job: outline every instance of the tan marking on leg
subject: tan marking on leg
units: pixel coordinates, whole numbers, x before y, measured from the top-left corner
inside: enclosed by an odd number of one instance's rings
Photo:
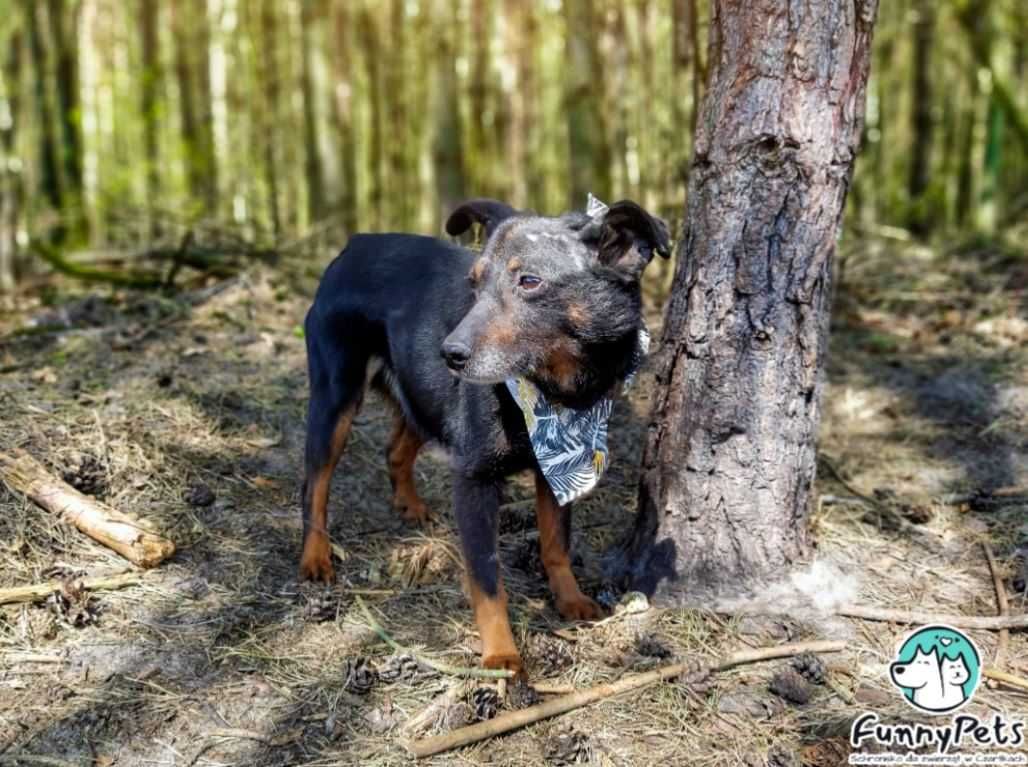
[[[507,263],[507,269],[510,273],[514,273],[518,271],[522,267],[522,263],[521,259],[515,256],[510,259]]]
[[[417,492],[414,480],[414,467],[417,455],[423,443],[419,436],[408,426],[403,416],[398,415],[395,423],[388,450],[388,462],[390,477],[393,488],[393,507],[399,511],[404,520],[420,524],[430,521],[429,511]]]
[[[536,472],[536,514],[540,540],[541,556],[556,603],[558,611],[566,620],[593,620],[603,616],[603,610],[596,602],[581,592],[571,568],[570,558],[565,544],[566,536],[563,526],[561,510],[545,477]]]
[[[307,490],[311,497],[308,533],[304,542],[300,565],[300,580],[311,580],[329,583],[335,580],[334,568],[331,561],[331,551],[327,529],[328,525],[327,508],[331,477],[345,447],[358,406],[357,402],[342,413],[333,432],[329,461],[309,482]]]
[[[509,621],[507,594],[501,582],[496,596],[490,597],[478,587],[473,578],[468,575],[466,583],[476,622],[482,642],[482,664],[486,668],[508,669],[518,672],[522,670],[523,663],[515,643]]]

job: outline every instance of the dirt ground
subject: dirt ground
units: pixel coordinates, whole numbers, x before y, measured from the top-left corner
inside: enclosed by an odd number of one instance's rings
[[[410,728],[410,721],[455,683],[395,656],[370,628],[356,600],[360,596],[397,641],[434,660],[454,665],[476,664],[477,636],[464,595],[444,457],[427,450],[417,463],[418,484],[437,521],[425,531],[405,527],[392,508],[383,450],[392,417],[373,394],[366,401],[334,484],[331,507],[340,583],[331,589],[302,586],[296,580],[299,539],[298,481],[306,392],[302,321],[313,280],[264,269],[168,297],[93,290],[48,306],[46,290],[34,289],[0,318],[0,450],[21,446],[84,491],[148,520],[176,542],[179,553],[128,588],[0,606],[0,764],[97,765],[392,765],[412,762],[400,742],[489,714],[496,701],[484,684]],[[819,559],[844,574],[859,604],[992,616],[998,608],[982,544],[993,550],[1014,611],[1025,610],[1028,504],[991,504],[991,490],[1028,486],[1028,267],[1023,255],[973,248],[947,256],[898,240],[870,239],[847,244],[838,291],[822,431],[818,507],[812,518]],[[502,520],[501,547],[515,629],[533,680],[583,687],[663,663],[669,655],[711,659],[736,649],[823,637],[848,639],[848,650],[826,659],[828,684],[814,685],[812,701],[800,706],[769,691],[769,681],[788,661],[748,665],[693,684],[671,683],[610,700],[432,760],[427,764],[830,765],[845,763],[850,721],[861,710],[910,719],[913,713],[888,685],[886,669],[904,626],[818,616],[736,617],[698,611],[625,612],[597,626],[564,624],[551,606],[538,558],[527,483],[511,481]],[[631,521],[650,382],[645,379],[617,409],[612,429],[612,466],[600,489],[577,507],[575,547],[585,589],[613,604],[621,597],[602,578],[601,555]],[[124,572],[125,561],[0,486],[0,588],[74,576]],[[968,709],[973,714],[1028,712],[1028,692],[983,688]],[[1013,632],[1001,663],[1011,673],[1028,676],[1028,634]],[[999,634],[970,632],[992,664]]]

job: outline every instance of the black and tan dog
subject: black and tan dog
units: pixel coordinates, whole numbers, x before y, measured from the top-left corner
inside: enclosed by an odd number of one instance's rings
[[[452,456],[455,514],[465,559],[470,597],[482,641],[483,665],[518,670],[522,663],[511,632],[497,555],[496,526],[502,479],[525,468],[536,471],[536,511],[543,560],[558,611],[567,619],[595,619],[602,609],[579,589],[569,561],[570,505],[560,507],[535,459],[523,415],[503,382],[523,375],[548,399],[572,408],[585,408],[611,392],[630,369],[641,322],[640,276],[655,251],[667,258],[669,247],[666,225],[631,201],[618,202],[596,218],[578,212],[554,218],[525,214],[494,200],[473,200],[461,205],[447,220],[447,232],[458,236],[479,222],[488,236],[481,255],[429,237],[397,234],[356,235],[326,270],[305,323],[309,365],[310,397],[303,504],[304,537],[300,577],[330,582],[334,577],[327,531],[327,503],[331,475],[343,451],[371,369],[371,383],[396,403],[398,414],[387,454],[395,505],[408,521],[424,521],[428,513],[413,484],[413,464],[425,440],[438,441]]]

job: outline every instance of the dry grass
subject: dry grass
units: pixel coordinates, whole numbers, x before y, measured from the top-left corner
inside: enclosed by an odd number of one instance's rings
[[[130,589],[93,594],[78,627],[54,604],[0,607],[0,754],[26,753],[81,765],[329,765],[409,763],[397,740],[403,724],[449,688],[451,680],[432,675],[355,690],[351,674],[356,657],[381,665],[391,652],[366,625],[353,597],[359,593],[399,642],[440,661],[462,666],[476,663],[477,637],[460,584],[458,548],[449,509],[446,462],[430,451],[418,461],[417,484],[437,519],[427,531],[410,530],[393,513],[382,452],[392,415],[371,395],[334,484],[332,532],[345,553],[335,589],[303,587],[295,579],[299,532],[297,485],[306,395],[303,341],[296,333],[308,300],[282,287],[276,274],[256,272],[215,290],[175,300],[117,295],[95,300],[68,328],[6,335],[0,347],[0,445],[22,446],[58,472],[87,473],[111,505],[149,518],[178,543],[181,553]],[[950,491],[1028,483],[1028,390],[1023,315],[1024,279],[996,260],[941,259],[926,250],[897,255],[872,242],[850,261],[835,330],[822,447],[850,483],[866,494],[888,487],[904,502],[930,506],[935,513],[917,537],[876,528],[857,504],[824,506],[814,516],[820,553],[859,577],[862,603],[991,614],[996,605],[980,542],[990,541],[1007,576],[1012,576],[1014,547],[1028,540],[1023,506],[979,515],[933,501]],[[836,692],[821,687],[813,703],[798,709],[767,694],[768,679],[781,662],[735,669],[700,694],[671,684],[596,705],[494,741],[428,760],[430,764],[547,764],[559,750],[599,764],[835,764],[844,759],[849,720],[860,709],[906,714],[883,674],[901,628],[845,620],[737,619],[692,611],[651,611],[588,627],[566,626],[554,612],[539,570],[527,483],[510,482],[501,545],[516,634],[535,677],[582,687],[661,662],[638,652],[640,637],[654,638],[677,654],[714,656],[739,647],[842,633],[854,648],[833,661]],[[125,569],[117,556],[0,489],[0,588],[75,573],[101,574]],[[622,534],[633,512],[638,459],[648,411],[648,380],[614,416],[612,468],[601,489],[579,506],[577,545],[586,591],[604,591],[598,555]],[[975,699],[978,709],[1026,710],[1026,696],[990,689]],[[1014,633],[1007,667],[1028,674],[1028,641]],[[44,310],[28,302],[0,322],[0,331],[13,331]],[[994,652],[994,635],[974,634],[987,656]],[[845,490],[826,478],[822,491],[845,495]]]

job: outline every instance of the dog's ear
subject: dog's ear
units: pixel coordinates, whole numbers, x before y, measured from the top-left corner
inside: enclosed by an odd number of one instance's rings
[[[452,236],[457,236],[469,230],[473,223],[479,223],[484,227],[487,237],[491,235],[499,223],[508,218],[517,215],[518,211],[505,203],[492,199],[482,198],[465,201],[453,211],[446,222],[446,232]]]
[[[619,270],[636,279],[640,276],[655,252],[667,259],[670,255],[670,243],[667,225],[663,220],[650,214],[635,202],[623,200],[610,206],[603,218],[598,231],[598,260],[603,264]]]

